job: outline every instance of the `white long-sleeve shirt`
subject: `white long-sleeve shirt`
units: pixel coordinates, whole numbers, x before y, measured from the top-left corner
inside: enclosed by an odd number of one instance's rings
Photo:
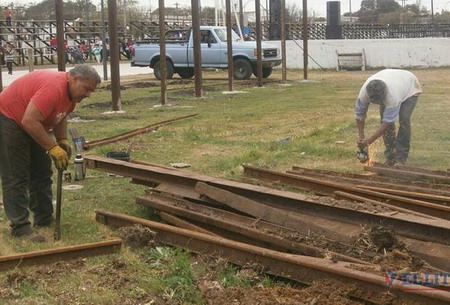
[[[386,85],[386,97],[383,103],[386,106],[382,117],[382,122],[389,123],[395,122],[399,114],[401,105],[404,101],[413,96],[418,95],[423,91],[418,80],[414,74],[408,71],[399,69],[385,69],[369,77],[361,88],[356,102],[355,113],[355,118],[360,119],[365,119],[369,107],[370,101],[366,88],[369,82],[375,79],[383,81]]]

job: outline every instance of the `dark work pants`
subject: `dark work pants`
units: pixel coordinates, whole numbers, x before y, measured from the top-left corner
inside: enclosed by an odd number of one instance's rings
[[[412,113],[416,105],[419,96],[413,96],[405,100],[401,105],[399,115],[399,129],[396,135],[396,130],[395,123],[390,124],[388,128],[385,132],[383,136],[385,147],[385,155],[387,160],[405,162],[407,160],[410,148],[411,132],[411,119]],[[380,107],[380,112],[381,118],[385,108],[382,104]]]
[[[52,201],[52,179],[51,160],[44,149],[40,146],[24,131],[12,120],[0,114],[0,168],[2,184],[3,200],[5,212],[11,223],[11,235],[18,236],[31,233],[31,227],[29,219],[29,209],[34,213],[34,224],[42,226],[49,225],[52,221],[53,208]]]

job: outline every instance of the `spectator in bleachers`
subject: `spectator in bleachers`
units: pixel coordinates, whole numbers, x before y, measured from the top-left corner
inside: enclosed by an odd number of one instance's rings
[[[8,7],[4,7],[4,16],[6,21],[6,25],[10,27],[12,26],[12,21],[13,13],[12,9]]]

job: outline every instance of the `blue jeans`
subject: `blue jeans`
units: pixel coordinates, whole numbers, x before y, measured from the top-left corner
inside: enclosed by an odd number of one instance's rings
[[[416,105],[419,96],[413,96],[405,100],[401,105],[399,115],[399,129],[396,135],[396,130],[395,123],[390,124],[388,128],[385,132],[383,136],[385,147],[385,155],[387,160],[399,162],[406,162],[409,152],[410,148],[411,132],[411,119],[412,113]],[[385,108],[383,104],[380,107],[380,116],[382,117]]]
[[[44,149],[39,145],[22,129],[18,126],[16,122],[0,114],[0,169],[2,184],[3,200],[5,212],[11,223],[11,234],[15,236],[20,236],[26,234],[31,233],[31,225],[29,219],[29,209],[34,213],[34,224],[40,226],[48,225],[53,221],[52,188],[52,178],[51,160]]]

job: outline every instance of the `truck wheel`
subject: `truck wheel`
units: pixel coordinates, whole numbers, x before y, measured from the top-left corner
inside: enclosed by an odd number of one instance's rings
[[[166,60],[166,79],[171,79],[173,78],[174,70],[173,64],[168,60]],[[155,64],[153,68],[154,70],[154,75],[156,79],[161,80],[160,61],[158,60]]]
[[[273,72],[273,68],[271,67],[263,67],[262,72],[262,77],[264,78],[268,78],[272,73]],[[256,78],[257,76],[257,74],[256,67],[254,67],[253,71],[253,75],[254,74]]]
[[[182,79],[189,79],[193,77],[194,75],[194,69],[192,68],[179,68],[177,71],[177,72]]]
[[[249,61],[241,58],[239,59],[234,60],[234,78],[238,80],[242,80],[249,79],[252,73],[252,67]]]

